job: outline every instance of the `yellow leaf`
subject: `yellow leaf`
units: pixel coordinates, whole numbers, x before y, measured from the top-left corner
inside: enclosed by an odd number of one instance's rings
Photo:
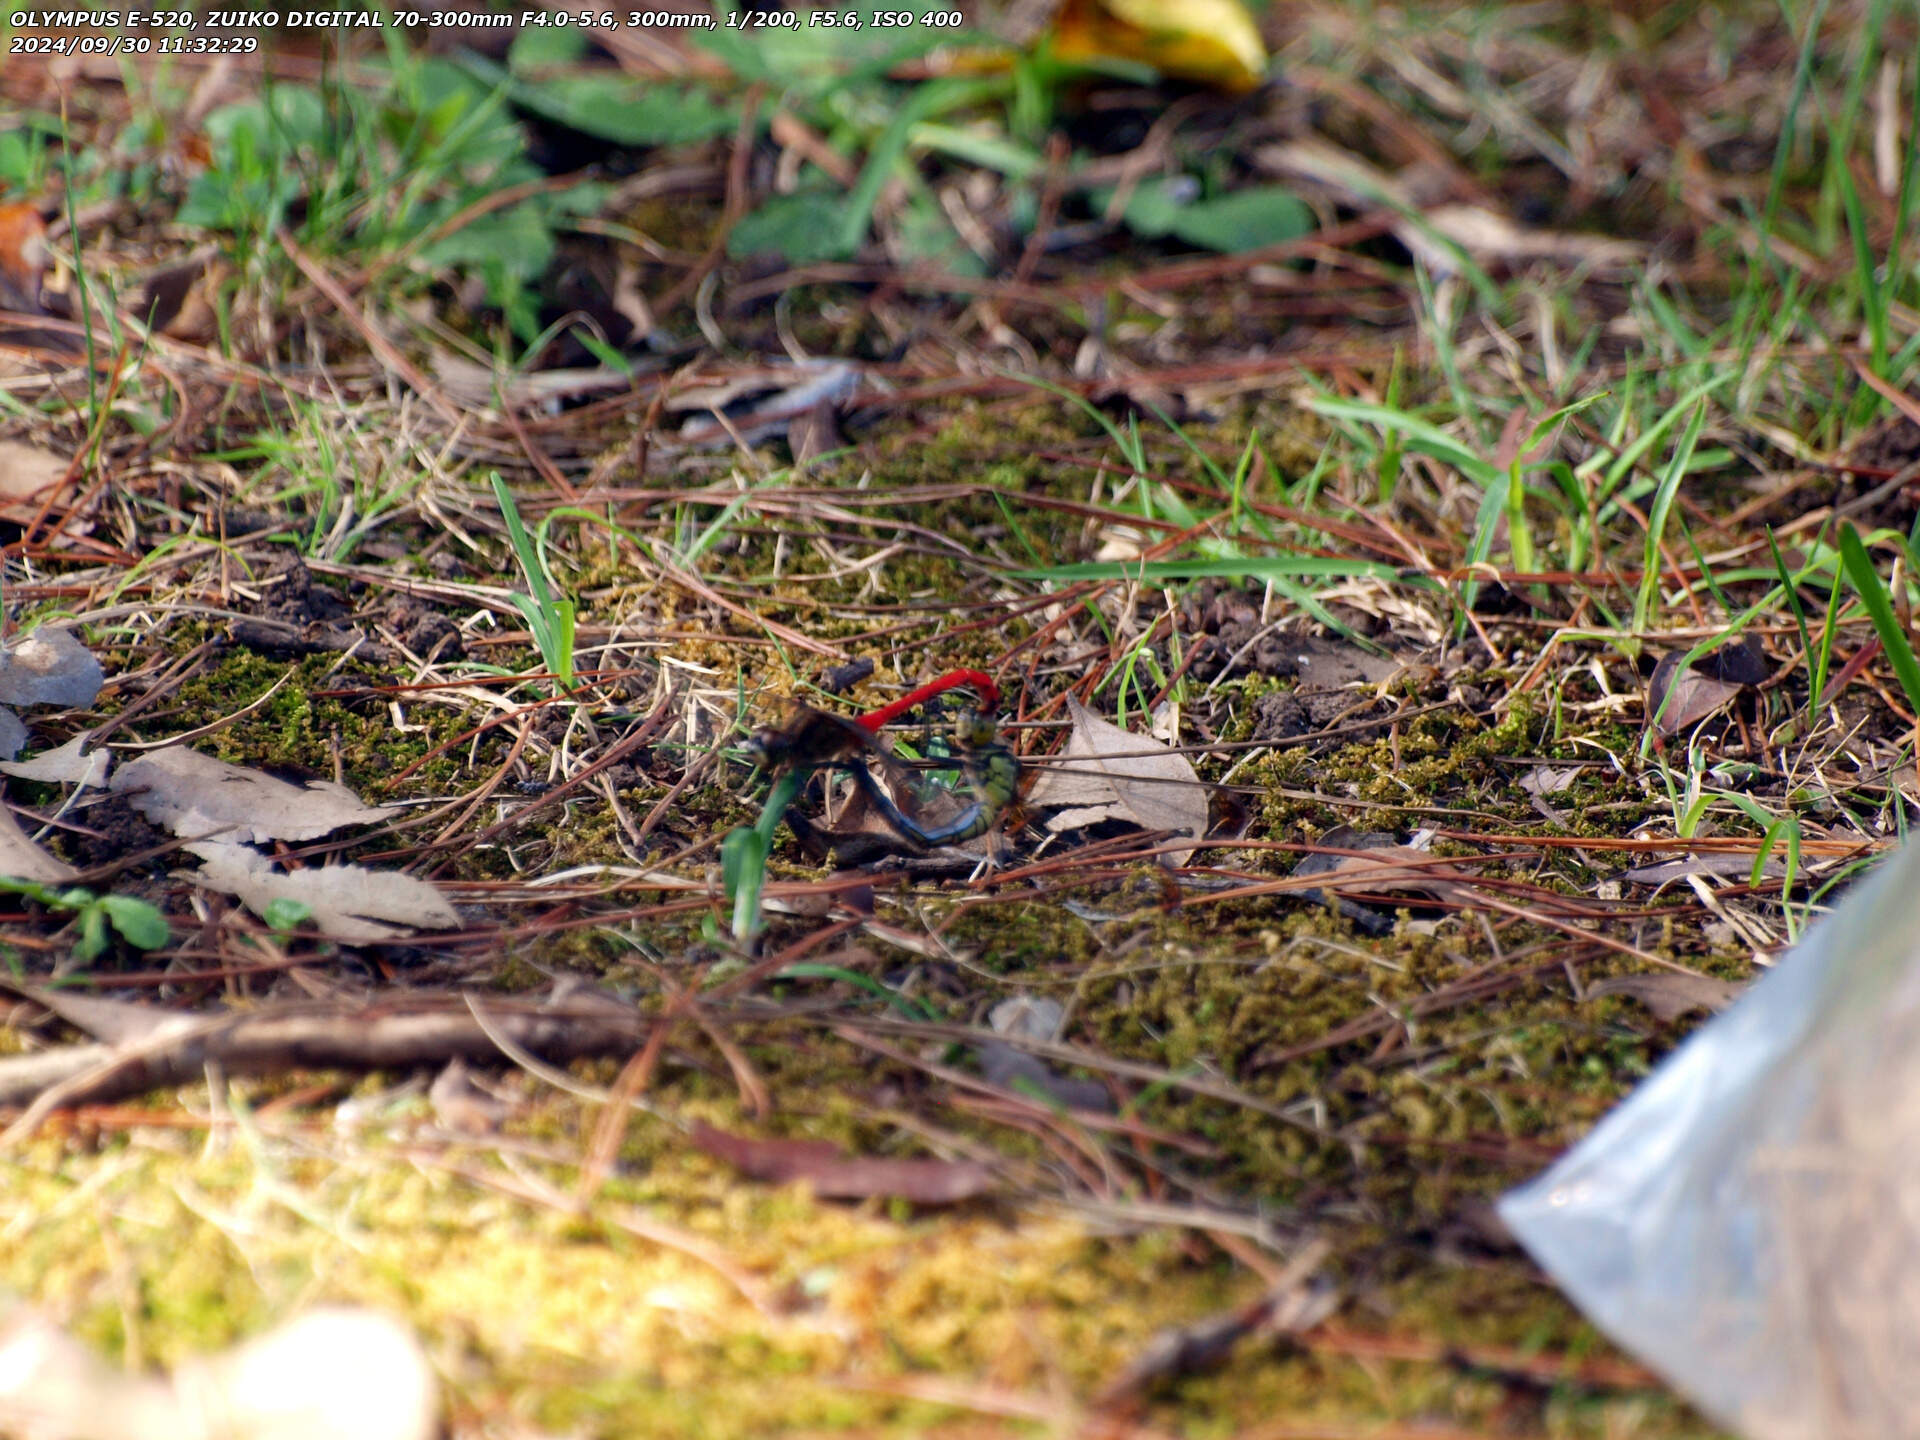
[[[1269,57],[1252,18],[1239,0],[1065,0],[1055,20],[1054,53],[1062,60],[1124,59],[1147,64],[1165,75],[1239,91],[1251,90],[1265,80]]]

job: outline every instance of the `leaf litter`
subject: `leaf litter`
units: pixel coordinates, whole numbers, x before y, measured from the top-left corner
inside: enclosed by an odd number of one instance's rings
[[[68,629],[44,626],[20,640],[0,646],[0,704],[81,708],[91,705],[101,689],[104,676],[98,660]]]
[[[1207,791],[1188,757],[1151,737],[1134,734],[1102,718],[1069,693],[1067,701],[1072,726],[1066,747],[1035,783],[1025,800],[1033,808],[1056,807],[1060,810],[1046,821],[1048,830],[1061,834],[1118,819],[1146,830],[1199,840],[1207,833],[1209,814]],[[1160,858],[1168,866],[1184,865],[1199,846],[1170,849]]]
[[[355,864],[336,864],[290,871],[277,871],[267,857],[243,845],[196,841],[185,848],[204,863],[190,878],[204,887],[236,896],[253,912],[271,921],[277,905],[299,905],[323,934],[351,943],[373,943],[400,939],[417,929],[449,929],[461,924],[459,915],[434,884],[400,872],[375,870]]]
[[[0,516],[21,520],[31,519],[31,502],[41,497],[66,475],[70,467],[68,461],[49,451],[17,441],[0,441]]]
[[[0,877],[48,883],[70,880],[79,872],[37,845],[21,827],[4,801],[4,795],[0,792]]]
[[[83,753],[90,736],[81,735],[31,760],[3,764],[4,773],[36,781],[98,786],[105,780],[111,793],[126,796],[136,811],[191,842],[184,847],[203,863],[189,878],[204,887],[234,896],[263,919],[311,920],[323,935],[350,943],[379,943],[401,939],[420,929],[452,929],[461,918],[435,884],[403,873],[347,863],[284,871],[246,842],[316,840],[348,826],[376,823],[396,813],[393,807],[367,805],[343,785],[320,780],[297,784],[176,745],[151,750],[109,772],[110,758],[105,747]],[[35,846],[8,816],[0,827],[0,872],[41,881],[69,878],[77,872]]]
[[[314,840],[349,826],[376,823],[398,812],[391,806],[369,806],[344,785],[323,780],[296,784],[176,745],[149,752],[115,770],[109,789],[126,796],[141,814],[191,842],[185,848],[203,862],[190,878],[209,889],[236,896],[250,910],[270,921],[282,916],[311,920],[325,935],[351,943],[378,943],[400,939],[419,929],[451,929],[461,923],[458,914],[433,883],[395,871],[379,871],[351,863],[283,871],[246,842]]]
[[[1662,1021],[1674,1022],[1697,1010],[1717,1012],[1731,1004],[1745,989],[1745,984],[1710,977],[1661,972],[1610,977],[1588,985],[1585,994],[1590,1000],[1620,994],[1645,1006]]]
[[[982,1074],[992,1085],[1041,1097],[1050,1103],[1074,1110],[1112,1111],[1113,1099],[1106,1087],[1096,1082],[1063,1076],[1036,1056],[998,1039],[983,1041],[977,1048]],[[989,1025],[997,1035],[1018,1037],[1049,1044],[1059,1040],[1066,1018],[1066,1007],[1050,997],[1021,995],[1001,1002],[989,1012]]]
[[[112,765],[111,753],[105,746],[92,746],[92,732],[85,732],[54,748],[40,753],[27,760],[0,760],[0,772],[18,778],[49,784],[66,784],[97,788],[105,784]]]
[[[1677,652],[1662,656],[1649,680],[1646,712],[1649,722],[1660,735],[1669,737],[1684,732],[1711,716],[1767,677],[1767,666],[1757,640],[1749,634],[1720,647],[1682,669],[1685,654]]]
[[[295,784],[257,770],[233,765],[177,744],[151,751],[117,768],[108,786],[113,793],[127,795],[137,812],[182,837],[199,838],[217,834],[224,840],[240,843],[317,840],[347,826],[377,823],[399,812],[392,806],[368,806],[341,783],[319,780]]]

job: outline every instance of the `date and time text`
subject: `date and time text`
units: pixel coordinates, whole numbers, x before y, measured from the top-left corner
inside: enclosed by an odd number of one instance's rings
[[[267,10],[25,10],[6,12],[6,53],[50,55],[245,54],[260,50],[263,33],[282,29],[419,28],[504,29],[526,27],[733,29],[783,29],[902,30],[917,27],[957,29],[964,23],[960,10],[829,8],[813,10],[733,9],[723,16],[701,11],[532,9],[518,12],[395,9],[378,12],[307,9]]]

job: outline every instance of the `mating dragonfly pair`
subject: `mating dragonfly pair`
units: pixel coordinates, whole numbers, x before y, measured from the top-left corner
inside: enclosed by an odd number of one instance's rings
[[[834,768],[848,773],[876,814],[901,838],[924,849],[956,844],[985,834],[1017,796],[1021,772],[1020,760],[1000,738],[997,725],[988,713],[963,711],[952,725],[953,757],[936,763],[959,769],[973,798],[969,805],[940,824],[926,825],[906,815],[866,763],[869,756],[889,758],[876,739],[882,727],[922,702],[962,686],[973,689],[987,708],[998,704],[999,686],[981,671],[961,670],[948,673],[882,708],[857,717],[845,717],[800,704],[781,724],[760,729],[746,744],[758,765],[772,773],[805,773]]]

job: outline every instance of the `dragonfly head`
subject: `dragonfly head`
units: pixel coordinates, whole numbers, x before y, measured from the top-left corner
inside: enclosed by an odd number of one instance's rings
[[[977,711],[969,710],[963,712],[955,719],[952,732],[955,745],[962,750],[979,750],[994,745],[998,738],[998,728],[991,716]]]
[[[764,728],[751,734],[742,747],[754,766],[761,769],[773,768],[779,749],[779,737],[769,728]]]

